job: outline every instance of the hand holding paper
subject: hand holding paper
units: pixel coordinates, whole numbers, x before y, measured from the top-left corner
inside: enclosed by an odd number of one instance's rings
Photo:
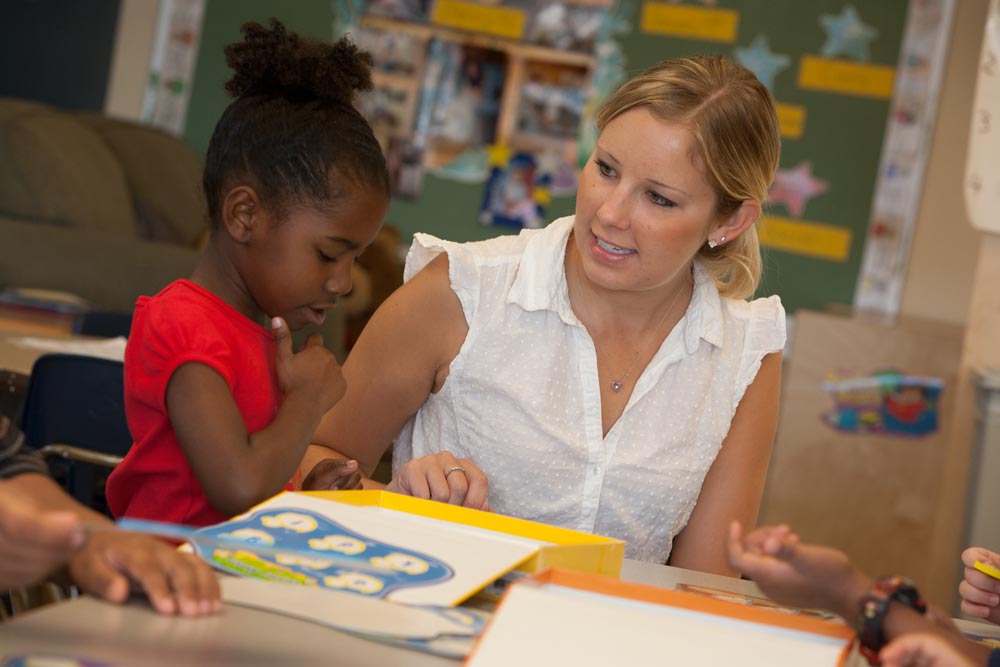
[[[971,547],[962,552],[962,560],[965,566],[964,580],[959,584],[959,591],[962,598],[961,607],[962,612],[971,616],[1000,624],[1000,573],[994,574],[1000,566],[1000,555],[981,547]]]

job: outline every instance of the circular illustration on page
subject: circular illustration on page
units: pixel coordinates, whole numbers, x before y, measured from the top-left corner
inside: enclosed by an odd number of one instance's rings
[[[396,590],[438,583],[452,578],[455,572],[449,565],[427,554],[369,538],[325,517],[303,509],[258,510],[248,516],[198,530],[191,542],[199,556],[217,568],[237,575],[332,589],[381,598]],[[234,545],[228,549],[220,542]]]

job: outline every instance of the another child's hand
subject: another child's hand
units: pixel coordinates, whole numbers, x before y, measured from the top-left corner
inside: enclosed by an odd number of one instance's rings
[[[361,474],[356,460],[328,458],[318,462],[304,479],[301,486],[302,490],[350,490],[362,488]]]
[[[962,599],[961,604],[961,611],[970,616],[984,619],[1000,625],[1000,581],[974,568],[976,560],[1000,569],[1000,555],[980,547],[972,547],[965,550],[962,554],[962,560],[965,566],[964,580],[959,584],[959,591]]]
[[[734,522],[730,527],[727,547],[730,565],[755,582],[767,596],[779,602],[801,607],[826,609],[848,618],[853,617],[857,599],[871,587],[871,580],[854,567],[845,553],[832,548],[801,544],[798,537],[786,526],[762,527],[744,536],[739,522]]]
[[[130,592],[130,581],[136,582],[145,592],[154,608],[160,613],[198,616],[217,612],[221,608],[219,584],[215,575],[208,565],[193,555],[182,553],[163,541],[147,536],[109,529],[92,531],[86,545],[69,560],[69,576],[81,590],[113,602],[123,602]]]
[[[4,482],[0,482],[0,591],[39,582],[64,564],[86,541],[86,532],[77,513],[70,511],[39,511]]]
[[[291,335],[286,322],[280,316],[272,319],[272,326],[277,343],[276,356],[276,368],[279,385],[286,398],[295,393],[316,400],[321,415],[331,408],[345,393],[346,385],[341,368],[333,354],[323,346],[320,334],[310,334],[299,353],[293,352]]]
[[[456,459],[450,452],[444,451],[407,462],[392,481],[386,486],[387,490],[413,496],[487,511],[491,509],[487,501],[488,481],[485,473],[469,459]]]
[[[918,665],[922,667],[976,667],[980,664],[957,649],[955,645],[938,635],[915,633],[901,636],[891,642],[880,651],[879,658],[883,667],[910,667]]]

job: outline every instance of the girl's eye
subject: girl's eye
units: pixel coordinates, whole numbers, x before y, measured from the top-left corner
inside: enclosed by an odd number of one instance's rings
[[[650,191],[649,194],[650,199],[656,206],[673,207],[677,205],[672,201],[655,192]]]
[[[335,262],[337,259],[326,254],[321,250],[317,249],[318,254],[322,262],[327,263]]]
[[[612,168],[606,163],[600,160],[594,160],[600,172],[604,176],[610,176],[614,173]]]

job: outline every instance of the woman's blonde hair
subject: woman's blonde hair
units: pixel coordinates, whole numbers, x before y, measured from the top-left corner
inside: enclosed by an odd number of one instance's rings
[[[716,214],[721,218],[729,217],[748,199],[764,202],[779,162],[780,134],[772,96],[765,86],[747,69],[721,56],[694,56],[664,61],[627,81],[610,96],[598,113],[596,121],[599,131],[618,115],[641,106],[663,121],[685,124],[693,134],[710,183],[717,196]],[[733,240],[712,248],[704,244],[697,256],[714,277],[722,295],[734,298],[746,298],[755,291],[761,276],[761,255],[755,223]]]

